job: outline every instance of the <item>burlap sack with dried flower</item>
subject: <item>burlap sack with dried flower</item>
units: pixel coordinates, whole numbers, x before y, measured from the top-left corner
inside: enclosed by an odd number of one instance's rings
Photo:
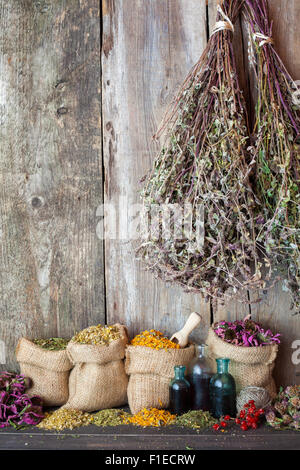
[[[74,366],[70,374],[69,383],[69,399],[64,408],[71,408],[89,412],[123,405],[127,403],[127,392],[128,378],[125,372],[124,360],[125,354],[125,347],[128,342],[128,337],[126,328],[122,325],[116,324],[120,332],[120,338],[112,341],[107,345],[97,345],[76,343],[71,340],[66,348],[70,359]]]
[[[169,404],[169,385],[170,381],[174,376],[174,366],[179,365],[186,365],[190,362],[194,355],[194,345],[190,345],[183,349],[164,349],[156,350],[149,347],[141,346],[128,346],[126,349],[126,355],[125,368],[127,373],[130,377],[127,392],[130,409],[133,414],[137,413],[144,408],[168,408]]]
[[[69,393],[68,386],[69,376],[72,365],[68,357],[66,350],[53,351],[44,349],[25,338],[21,338],[18,343],[16,350],[16,358],[20,365],[21,374],[31,379],[31,385],[27,392],[29,396],[33,396],[37,395],[41,397],[45,406],[60,406],[67,402]]]
[[[276,397],[276,386],[272,375],[278,350],[278,345],[274,344],[255,347],[250,347],[236,346],[225,341],[218,337],[212,328],[210,328],[206,342],[208,347],[207,356],[215,373],[216,371],[216,358],[225,357],[230,359],[229,370],[235,380],[238,394],[243,387],[252,386],[262,387],[266,389],[272,397]]]

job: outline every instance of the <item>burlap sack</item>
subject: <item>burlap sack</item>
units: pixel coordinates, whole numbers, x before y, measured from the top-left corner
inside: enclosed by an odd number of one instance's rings
[[[65,404],[68,399],[68,383],[70,370],[72,365],[67,355],[66,350],[56,351],[49,351],[42,348],[25,338],[21,338],[18,343],[16,350],[16,358],[20,365],[21,374],[31,379],[31,386],[26,392],[30,396],[38,395],[43,399],[44,406],[59,406]]]
[[[174,365],[187,365],[192,359],[194,355],[194,345],[189,345],[187,348],[181,349],[155,350],[149,347],[137,346],[128,346],[126,350],[125,370],[130,377],[127,391],[129,404],[131,413],[135,414],[144,408],[149,408],[153,407],[160,408],[168,408],[169,404],[169,385],[170,381],[174,376]]]
[[[212,368],[216,373],[216,363],[215,358],[230,358],[229,371],[233,376],[236,382],[237,392],[246,386],[256,386],[266,388],[272,397],[276,397],[276,386],[272,374],[275,364],[278,348],[277,344],[258,347],[248,347],[236,346],[226,342],[217,336],[213,329],[210,327],[206,343],[208,347],[207,355],[210,360]]]
[[[127,403],[127,392],[128,378],[125,372],[124,360],[125,352],[125,347],[128,341],[127,329],[124,326],[117,324],[121,334],[121,338],[113,341],[108,346],[101,346],[75,343],[70,341],[67,347],[67,351],[70,359],[74,366],[70,374],[69,383],[69,397],[68,401],[64,407],[86,411],[94,411],[123,405]]]

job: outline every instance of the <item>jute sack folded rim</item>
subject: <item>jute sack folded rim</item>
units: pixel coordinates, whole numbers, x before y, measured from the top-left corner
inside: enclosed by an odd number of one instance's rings
[[[239,346],[228,343],[219,337],[214,331],[215,323],[209,330],[206,342],[210,350],[214,354],[216,354],[216,349],[218,357],[225,357],[235,361],[247,364],[264,364],[268,365],[273,363],[276,358],[278,350],[278,344],[273,344],[261,346],[253,346],[249,347],[243,346]]]
[[[157,350],[149,347],[128,345],[126,348],[126,353],[125,368],[126,372],[129,376],[133,374],[151,374],[171,379],[174,375],[174,367],[177,365],[187,365],[190,360],[194,357],[195,349],[195,345],[191,343],[186,348],[178,349],[163,349]]]
[[[56,351],[47,350],[35,344],[27,338],[23,337],[18,342],[16,349],[16,358],[19,363],[24,363],[32,365],[37,367],[41,369],[45,369],[53,371],[65,372],[70,370],[73,367],[71,362],[65,349]]]
[[[105,364],[113,361],[125,359],[125,347],[128,342],[128,337],[127,328],[123,325],[116,323],[114,326],[118,327],[120,334],[120,338],[116,339],[105,345],[98,345],[77,343],[71,340],[67,346],[67,354],[72,364],[85,363],[90,363]]]

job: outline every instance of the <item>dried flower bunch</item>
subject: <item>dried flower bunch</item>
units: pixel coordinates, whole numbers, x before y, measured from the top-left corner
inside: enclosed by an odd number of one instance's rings
[[[260,265],[255,240],[256,224],[253,209],[257,202],[251,188],[249,176],[253,168],[248,162],[245,150],[249,145],[243,96],[239,86],[232,44],[232,30],[244,1],[239,0],[224,0],[219,8],[216,27],[201,58],[188,75],[171,110],[167,114],[158,135],[167,130],[166,142],[155,163],[142,194],[145,208],[149,209],[154,204],[178,204],[181,208],[188,202],[193,209],[193,234],[197,233],[196,212],[201,205],[205,210],[204,225],[204,246],[192,247],[189,238],[177,239],[171,236],[168,240],[161,236],[163,227],[159,219],[150,220],[151,231],[156,234],[155,239],[145,239],[137,251],[140,256],[162,279],[179,282],[188,289],[202,292],[207,297],[222,297],[230,286],[236,292],[244,287],[261,287]],[[176,225],[176,214],[170,224]]]
[[[35,396],[30,398],[25,392],[28,385],[27,380],[24,376],[6,372],[1,372],[0,377],[0,428],[12,426],[18,429],[26,425],[37,425],[44,416],[42,410],[42,401],[40,397]]]
[[[226,321],[220,321],[214,325],[214,331],[221,339],[236,346],[255,347],[267,345],[276,343],[280,344],[280,334],[276,334],[274,335],[270,329],[264,330],[260,324],[246,318],[242,321],[236,321],[232,322]]]
[[[113,341],[118,339],[121,337],[120,332],[117,326],[103,326],[100,324],[96,326],[91,326],[83,330],[78,333],[72,338],[72,342],[84,344],[103,345],[109,345]]]
[[[150,331],[146,330],[141,333],[137,335],[132,339],[130,344],[134,346],[143,346],[158,350],[163,349],[179,349],[180,345],[172,341],[163,335],[163,333],[157,330],[151,329]]]
[[[292,386],[289,386],[284,389],[281,387],[280,391],[272,407],[269,408],[266,413],[266,419],[268,424],[277,429],[293,429],[300,430],[300,385],[296,385]]]
[[[48,339],[35,339],[34,338],[33,343],[42,348],[51,351],[65,350],[69,341],[68,339],[60,338],[50,338]]]
[[[260,229],[257,234],[257,245],[265,258],[267,264],[272,264],[273,270],[279,277],[285,279],[286,288],[292,292],[295,304],[300,307],[300,176],[300,122],[299,103],[296,107],[295,94],[297,87],[274,48],[272,37],[272,23],[268,19],[267,0],[246,0],[248,14],[247,16],[252,37],[255,60],[253,61],[257,79],[258,97],[256,109],[256,122],[254,130],[254,142],[251,149],[256,165],[255,186],[254,190],[261,202],[261,207],[257,215],[260,225]]]

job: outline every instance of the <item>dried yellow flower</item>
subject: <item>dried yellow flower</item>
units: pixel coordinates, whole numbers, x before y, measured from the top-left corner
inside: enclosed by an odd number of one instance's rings
[[[120,332],[117,326],[103,326],[100,324],[96,326],[91,326],[83,330],[78,333],[72,338],[72,342],[84,344],[101,345],[107,345],[114,340],[121,338]]]
[[[93,423],[93,416],[88,413],[85,413],[79,410],[69,409],[60,408],[60,409],[50,412],[45,413],[45,418],[36,426],[42,429],[53,430],[61,431],[65,429],[72,429],[83,426],[86,426]]]

